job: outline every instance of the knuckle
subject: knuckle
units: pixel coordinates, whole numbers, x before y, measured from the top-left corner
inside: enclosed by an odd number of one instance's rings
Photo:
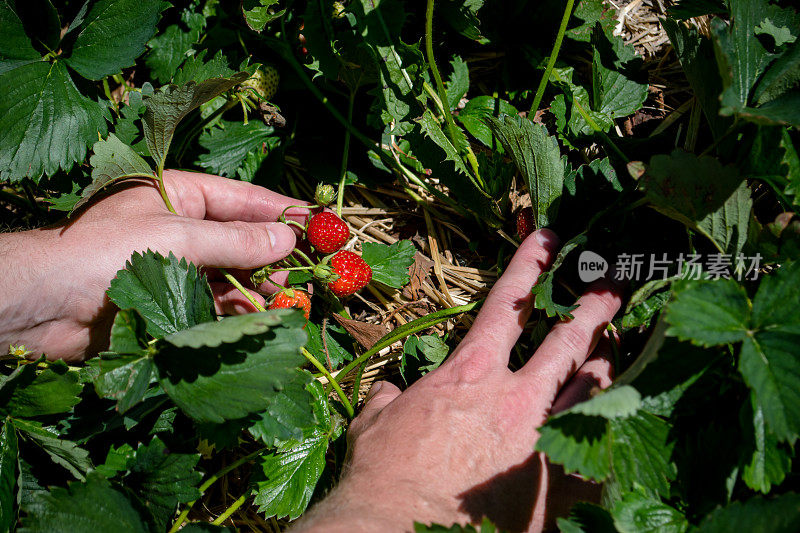
[[[532,301],[532,295],[530,291],[530,287],[526,287],[517,285],[503,284],[498,283],[492,290],[490,297],[496,306],[494,309],[513,310],[518,311],[531,305]]]
[[[587,350],[591,343],[592,339],[592,333],[583,326],[574,322],[570,322],[559,329],[558,334],[560,341],[564,349],[570,352],[577,352]]]
[[[271,245],[265,231],[259,231],[253,226],[247,223],[238,221],[228,222],[229,226],[231,244],[242,253],[243,259],[249,263],[254,264],[258,262],[265,252],[271,250]]]

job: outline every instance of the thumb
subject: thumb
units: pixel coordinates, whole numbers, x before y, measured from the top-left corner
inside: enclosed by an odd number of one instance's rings
[[[247,222],[237,221],[220,222],[207,220],[188,220],[189,228],[185,235],[188,252],[186,256],[201,265],[212,267],[248,269],[258,268],[275,262],[287,256],[295,247],[296,237],[294,232],[288,225],[281,223]]]
[[[401,394],[401,392],[398,387],[386,381],[377,381],[372,386],[365,400],[365,403],[360,413],[352,422],[347,433],[349,442],[351,441],[372,424],[375,419],[385,407]]]

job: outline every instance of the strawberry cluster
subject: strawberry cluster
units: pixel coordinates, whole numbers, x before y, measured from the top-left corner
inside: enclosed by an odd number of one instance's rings
[[[341,248],[350,240],[350,231],[346,223],[334,212],[321,210],[310,216],[304,226],[296,225],[303,228],[305,239],[312,251],[318,254],[326,254],[316,263],[300,250],[295,250],[295,254],[306,260],[307,266],[289,267],[285,270],[310,270],[317,281],[327,286],[334,295],[341,297],[353,295],[367,285],[372,280],[372,269],[358,254]],[[270,309],[287,308],[298,308],[303,310],[307,319],[310,313],[310,300],[307,292],[294,288],[283,288],[273,299],[269,306]],[[335,200],[335,192],[330,185],[320,185],[317,189],[315,196],[317,207],[323,207]],[[266,267],[254,276],[254,280],[265,281],[270,273],[283,269]]]

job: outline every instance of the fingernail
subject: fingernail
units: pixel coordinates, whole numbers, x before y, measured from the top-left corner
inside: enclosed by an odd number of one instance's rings
[[[376,381],[378,382],[373,383],[366,397],[366,400],[368,400],[378,393],[382,387],[384,382],[380,381]]]
[[[295,235],[291,228],[287,225],[282,223],[268,223],[266,228],[271,247],[274,252],[288,252],[293,249],[296,241]]]
[[[541,245],[546,248],[554,247],[559,243],[559,239],[557,235],[551,230],[545,228],[536,231],[535,234],[536,241]]]

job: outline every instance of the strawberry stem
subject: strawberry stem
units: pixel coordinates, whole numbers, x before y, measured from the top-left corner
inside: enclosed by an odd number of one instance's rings
[[[255,308],[260,312],[267,311],[250,293],[235,277],[222,268],[218,268],[219,272],[246,297]]]
[[[251,453],[241,457],[223,468],[209,478],[202,484],[198,488],[199,493],[203,494],[211,485],[231,471],[252,460],[269,449],[269,447],[263,447]],[[188,503],[171,526],[169,533],[173,533],[177,532],[186,519],[190,511],[197,500]]]
[[[293,254],[297,254],[298,255],[306,261],[309,265],[313,267],[317,265],[303,252],[297,248],[293,249]]]
[[[316,359],[305,347],[301,349],[303,354],[313,366],[317,368],[333,387],[339,397],[347,412],[348,416],[352,419],[354,416],[354,411],[353,406],[336,380],[320,361]]]
[[[552,51],[548,60],[545,71],[537,89],[533,102],[528,115],[528,118],[533,121],[538,110],[552,71],[559,53],[571,14],[573,8],[574,0],[567,0],[566,6],[564,12]]]

